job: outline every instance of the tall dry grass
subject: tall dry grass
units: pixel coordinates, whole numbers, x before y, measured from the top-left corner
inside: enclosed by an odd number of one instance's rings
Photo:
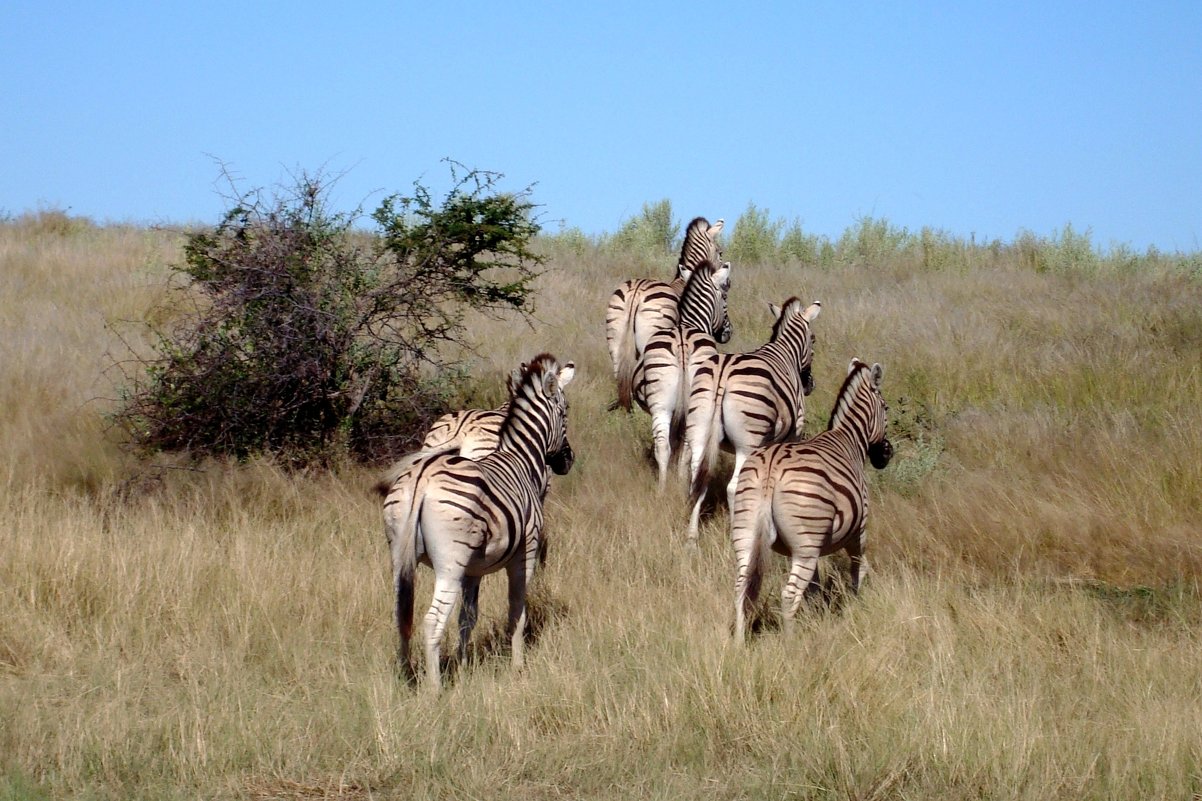
[[[502,644],[504,578],[485,579],[473,660],[437,699],[412,690],[396,677],[388,562],[371,469],[351,466],[336,474],[287,474],[265,459],[238,466],[163,460],[153,472],[127,458],[105,437],[103,400],[115,396],[105,356],[121,345],[108,321],[138,318],[160,288],[179,241],[157,231],[16,221],[0,227],[0,649],[0,798],[683,798],[1187,798],[1202,791],[1202,682],[1198,578],[1201,520],[1202,282],[1170,270],[1033,272],[1012,252],[971,251],[972,262],[933,269],[907,253],[837,268],[735,265],[733,349],[755,348],[770,331],[766,303],[794,295],[823,301],[807,428],[821,428],[851,356],[883,362],[897,457],[872,477],[868,585],[859,598],[810,609],[788,637],[769,603],[749,648],[729,645],[734,573],[720,491],[694,557],[683,551],[684,488],[656,496],[647,416],[605,412],[614,393],[601,328],[606,295],[620,278],[670,273],[672,263],[551,241],[536,325],[478,320],[481,402],[497,402],[502,375],[541,349],[575,360],[581,371],[570,389],[575,470],[554,481],[547,505],[552,550],[533,590],[534,639],[524,672],[513,673]],[[428,600],[429,571],[418,571]]]

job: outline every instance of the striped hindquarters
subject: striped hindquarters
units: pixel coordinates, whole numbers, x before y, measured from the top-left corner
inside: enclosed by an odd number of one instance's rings
[[[616,406],[628,410],[632,407],[629,394],[623,395],[621,389],[630,386],[630,376],[650,337],[659,331],[672,329],[677,325],[679,297],[686,281],[678,278],[669,283],[652,279],[632,279],[622,283],[611,295],[606,315],[606,339],[619,389],[619,398]]]

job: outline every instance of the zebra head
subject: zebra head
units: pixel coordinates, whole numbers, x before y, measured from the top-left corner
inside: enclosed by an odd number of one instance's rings
[[[770,303],[769,308],[775,319],[770,342],[785,342],[791,345],[796,357],[804,395],[809,396],[814,388],[812,373],[812,365],[815,337],[810,325],[817,317],[821,310],[821,301],[816,301],[805,307],[798,298],[792,297],[779,307]]]
[[[888,465],[893,455],[893,447],[886,435],[888,405],[881,392],[881,384],[883,376],[883,368],[878,362],[870,366],[854,357],[849,366],[847,379],[836,403],[836,410],[832,418],[831,428],[835,426],[837,417],[842,416],[846,421],[854,420],[856,425],[861,428],[866,441],[868,458],[875,469],[883,469]]]
[[[718,239],[724,225],[724,219],[719,219],[712,225],[703,217],[696,217],[687,225],[677,266],[678,276],[683,280],[687,281],[691,271],[704,262],[708,261],[718,264],[722,263],[723,254]]]
[[[715,272],[715,279],[718,283],[720,288],[720,297],[721,319],[717,327],[711,332],[718,343],[725,344],[729,342],[733,333],[733,328],[728,315],[728,298],[730,286],[730,272],[731,266],[730,262],[725,262]]]
[[[516,411],[519,407],[527,413],[522,415],[533,422],[526,427],[530,440],[538,442],[544,462],[558,475],[567,474],[574,463],[574,454],[568,438],[567,427],[568,404],[563,391],[574,377],[575,365],[570,361],[560,366],[554,356],[544,352],[512,373],[509,380],[510,408]],[[510,420],[516,415],[512,412],[505,425],[514,425]]]

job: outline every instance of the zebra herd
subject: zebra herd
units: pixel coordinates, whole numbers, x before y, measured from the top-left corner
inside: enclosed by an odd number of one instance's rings
[[[806,397],[813,389],[814,321],[823,307],[792,297],[771,309],[775,321],[767,343],[748,353],[723,353],[717,348],[732,336],[727,309],[732,264],[723,260],[718,238],[724,224],[697,217],[687,227],[674,280],[639,279],[622,282],[611,295],[606,314],[606,336],[617,386],[615,407],[630,411],[635,403],[649,414],[660,492],[665,488],[673,456],[689,480],[691,509],[686,543],[695,548],[702,505],[720,448],[733,451],[735,464],[726,492],[736,564],[734,636],[743,642],[747,614],[757,602],[767,550],[785,555],[791,564],[782,592],[782,618],[789,627],[807,589],[816,583],[818,557],[845,549],[850,557],[850,588],[857,591],[863,575],[867,495],[865,461],[884,469],[893,452],[886,434],[887,405],[881,393],[882,367],[852,358],[825,432],[802,441]],[[480,579],[504,568],[509,579],[509,633],[514,667],[522,666],[527,584],[545,554],[542,504],[549,486],[549,473],[566,474],[572,465],[564,390],[576,372],[573,364],[543,353],[509,376],[509,400],[498,409],[462,411],[442,416],[428,432],[421,450],[398,461],[377,488],[384,499],[385,529],[392,560],[401,668],[412,678],[409,650],[413,631],[414,575],[418,562],[434,569],[434,597],[424,619],[426,684],[440,686],[438,651],[452,610],[459,603],[459,657],[462,662],[476,617]]]

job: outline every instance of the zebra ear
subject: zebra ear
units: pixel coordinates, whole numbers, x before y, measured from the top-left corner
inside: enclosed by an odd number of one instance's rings
[[[511,398],[515,396],[517,390],[521,383],[522,374],[527,366],[523,363],[521,367],[511,372],[506,381],[508,392]]]
[[[720,218],[706,230],[707,236],[712,240],[716,241],[724,226],[724,219]]]
[[[883,377],[883,369],[882,365],[878,363],[873,363],[871,370],[871,376],[874,384],[879,390]]]
[[[818,317],[821,310],[821,302],[816,301],[804,310],[803,315],[807,321],[811,322]]]
[[[725,288],[729,286],[730,282],[730,273],[731,265],[727,262],[713,272],[713,281],[719,286]]]
[[[569,361],[561,368],[558,374],[558,381],[560,389],[565,388],[572,380],[575,374],[575,366],[574,362]]]
[[[773,319],[775,320],[780,318],[782,312],[782,308],[769,301],[768,306]]]
[[[849,364],[848,371],[848,375],[855,371],[859,366],[863,366],[865,364],[858,357],[854,357]]]

